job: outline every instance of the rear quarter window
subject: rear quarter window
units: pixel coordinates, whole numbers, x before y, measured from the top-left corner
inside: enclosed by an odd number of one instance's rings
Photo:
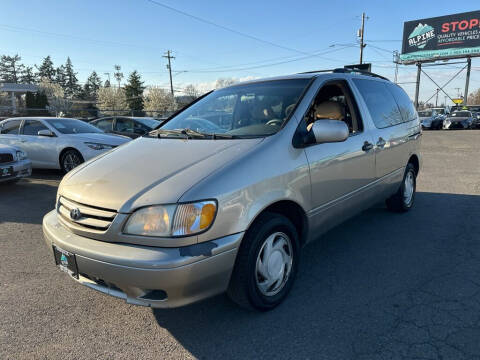
[[[404,121],[396,101],[391,91],[388,90],[385,83],[377,80],[361,79],[353,79],[353,81],[360,92],[365,102],[374,123],[377,128],[384,128],[396,125],[402,123]]]
[[[400,113],[404,122],[412,121],[416,119],[416,111],[414,107],[413,103],[409,97],[402,88],[397,85],[389,82],[386,86],[392,94],[396,101],[400,111]]]

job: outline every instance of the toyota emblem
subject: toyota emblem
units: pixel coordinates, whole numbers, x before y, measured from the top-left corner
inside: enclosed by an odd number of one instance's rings
[[[82,215],[79,209],[77,208],[70,210],[70,218],[73,220],[79,220],[82,216]]]

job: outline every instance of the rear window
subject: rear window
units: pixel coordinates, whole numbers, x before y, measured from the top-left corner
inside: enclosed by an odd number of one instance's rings
[[[384,128],[396,125],[404,121],[396,101],[391,92],[387,88],[384,82],[374,80],[362,79],[352,79],[361,93],[374,123],[377,128]]]

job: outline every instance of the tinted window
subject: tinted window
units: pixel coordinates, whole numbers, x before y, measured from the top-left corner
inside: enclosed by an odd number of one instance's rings
[[[33,120],[26,120],[24,124],[23,130],[23,134],[26,135],[38,135],[39,130],[47,130],[49,129],[40,122],[41,121]]]
[[[132,119],[126,118],[117,118],[116,121],[115,127],[115,131],[122,132],[133,132],[134,130],[134,123]]]
[[[47,122],[62,134],[68,134],[89,133],[103,133],[103,131],[90,124],[84,122],[76,119],[71,119],[59,118],[57,119],[45,119],[46,123]]]
[[[19,129],[21,122],[21,120],[10,120],[12,121],[5,122],[0,130],[0,133],[3,134],[17,134],[19,133]]]
[[[404,90],[397,85],[390,83],[386,84],[386,85],[393,95],[395,99],[400,110],[401,115],[404,122],[412,121],[416,119],[416,112],[413,104],[411,100]]]
[[[387,88],[384,82],[374,80],[362,79],[352,79],[360,91],[364,99],[368,109],[376,127],[379,128],[384,128],[404,122],[396,102],[391,92]]]
[[[103,119],[93,122],[92,124],[104,131],[111,131],[112,129],[112,123],[113,119],[111,118],[107,119]]]

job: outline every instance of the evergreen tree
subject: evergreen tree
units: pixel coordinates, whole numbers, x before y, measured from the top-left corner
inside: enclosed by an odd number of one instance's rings
[[[128,107],[132,110],[143,110],[144,106],[143,97],[143,92],[145,88],[143,85],[143,81],[141,81],[141,77],[139,73],[135,70],[129,75],[127,83],[124,88],[127,100]]]
[[[74,72],[72,63],[69,57],[68,57],[64,68],[65,74],[65,86],[64,91],[67,98],[72,98],[79,94],[81,88],[79,87],[77,76],[76,78],[77,73]]]
[[[39,80],[43,78],[48,79],[48,80],[53,82],[55,80],[55,76],[56,72],[53,66],[53,63],[50,56],[47,56],[42,62],[42,63],[39,68],[38,66],[37,68],[38,72],[37,73],[37,77]]]
[[[67,84],[66,86],[67,81],[66,76],[66,70],[64,65],[59,66],[61,67],[57,67],[57,68],[55,71],[55,82],[61,86],[64,91],[66,90]]]
[[[82,97],[87,100],[96,100],[97,93],[98,89],[102,86],[102,82],[100,78],[94,70],[89,77],[88,77],[83,89],[83,95]]]
[[[11,83],[20,83],[21,76],[24,70],[24,65],[20,63],[21,57],[17,54],[13,56],[2,55],[0,59],[0,80],[4,82]]]
[[[104,84],[105,89],[106,88],[111,87],[110,81],[107,79]]]
[[[32,67],[28,66],[26,66],[22,74],[21,75],[20,82],[26,84],[35,84],[36,82],[36,78]]]

